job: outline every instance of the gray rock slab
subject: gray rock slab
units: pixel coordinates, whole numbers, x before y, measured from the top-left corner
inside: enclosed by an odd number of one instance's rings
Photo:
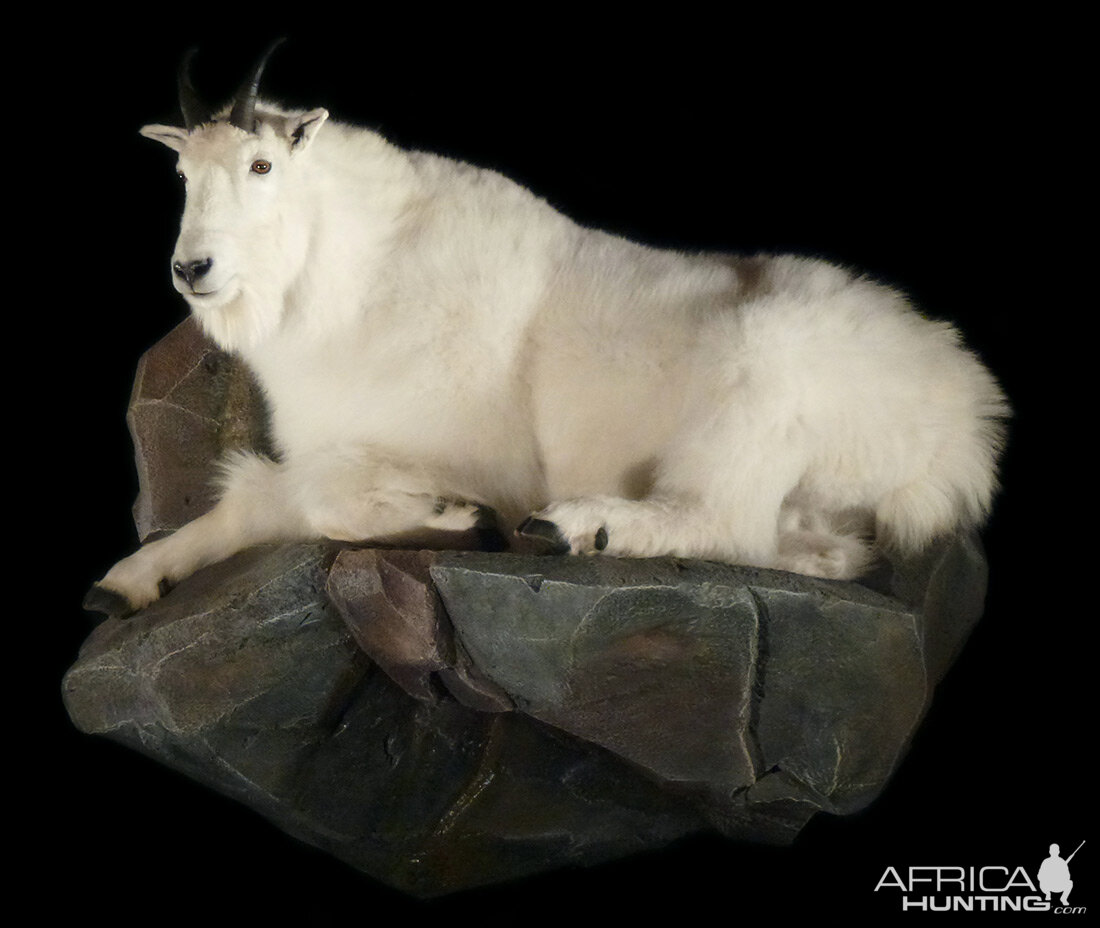
[[[521,711],[620,755],[659,780],[701,792],[720,818],[741,805],[761,780],[781,774],[785,783],[797,782],[799,800],[835,813],[862,809],[881,790],[899,760],[927,706],[939,677],[930,677],[924,642],[939,621],[958,622],[956,614],[936,615],[857,584],[830,583],[784,573],[670,559],[534,558],[469,553],[445,555],[430,568],[460,644],[478,668],[509,695]],[[965,568],[974,553],[971,543],[961,540],[941,548],[928,578],[967,576],[969,589],[976,580]],[[754,795],[771,795],[774,785]]]

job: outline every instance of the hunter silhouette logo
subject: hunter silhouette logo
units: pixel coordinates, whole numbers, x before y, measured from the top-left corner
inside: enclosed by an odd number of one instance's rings
[[[1060,902],[1064,905],[1068,904],[1068,899],[1074,884],[1071,878],[1069,867],[1070,862],[1086,841],[1082,841],[1076,850],[1067,859],[1063,860],[1059,857],[1060,849],[1058,844],[1050,844],[1050,856],[1041,864],[1038,875],[1039,886],[1048,902],[1051,898],[1051,893],[1060,893]]]
[[[900,902],[902,911],[1009,911],[1050,912],[1057,914],[1085,914],[1084,906],[1069,907],[1069,896],[1074,886],[1069,865],[1084,844],[1084,839],[1068,858],[1062,859],[1059,844],[1049,845],[1049,855],[1039,866],[1036,882],[1024,867],[997,865],[975,866],[913,866],[899,870],[893,866],[887,867],[875,887],[875,892],[893,888],[901,891]],[[1052,895],[1058,895],[1058,903],[1052,902]]]

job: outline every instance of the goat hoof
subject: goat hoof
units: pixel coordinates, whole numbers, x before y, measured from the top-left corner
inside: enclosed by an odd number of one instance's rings
[[[477,504],[474,528],[481,530],[499,530],[499,521],[497,513],[493,507],[482,504]]]
[[[128,618],[137,611],[123,594],[94,583],[83,600],[82,606],[84,610],[103,614],[109,617],[120,619]]]
[[[479,550],[490,552],[500,552],[508,550],[508,541],[500,529],[498,516],[496,510],[489,506],[480,503],[477,508],[474,530]]]
[[[608,535],[606,527],[602,527],[596,531],[594,542],[594,546],[597,551],[602,551],[607,547],[608,541]]]
[[[556,524],[550,521],[529,517],[516,528],[516,534],[536,542],[550,554],[567,554],[570,550],[570,545]]]

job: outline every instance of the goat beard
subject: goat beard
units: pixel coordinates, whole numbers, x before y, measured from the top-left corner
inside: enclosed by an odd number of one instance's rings
[[[188,300],[191,310],[206,335],[221,348],[229,352],[247,351],[270,336],[278,326],[281,319],[282,298],[268,298],[234,282],[231,286],[236,288],[236,292],[223,299],[216,297],[208,298],[210,302],[202,300]]]

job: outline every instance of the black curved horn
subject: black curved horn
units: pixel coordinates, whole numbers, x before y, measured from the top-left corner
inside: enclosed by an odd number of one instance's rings
[[[268,59],[278,46],[284,42],[285,38],[280,38],[270,45],[250,75],[237,91],[229,118],[231,124],[251,134],[255,131],[255,119],[254,115],[259,83]]]
[[[185,54],[181,62],[178,72],[179,103],[184,120],[185,126],[189,131],[209,119],[210,115],[210,109],[199,97],[192,83],[190,76],[190,62],[196,52],[196,48],[191,48]]]

